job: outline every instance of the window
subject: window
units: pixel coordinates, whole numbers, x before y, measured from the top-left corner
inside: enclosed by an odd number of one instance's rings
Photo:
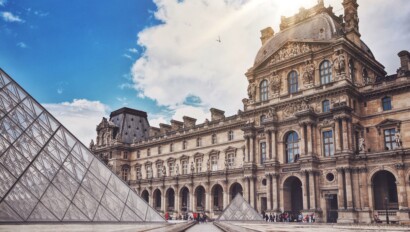
[[[391,98],[389,97],[385,97],[382,99],[382,103],[383,111],[387,111],[392,109],[391,100]]]
[[[355,82],[355,69],[353,60],[350,60],[348,66],[349,64],[349,70],[350,80],[351,78],[353,85]]]
[[[202,145],[202,141],[201,138],[197,138],[196,142],[196,146],[199,147]]]
[[[392,150],[396,148],[395,137],[396,130],[393,127],[392,129],[388,129],[384,130],[384,134],[385,150]]]
[[[321,84],[327,84],[331,82],[332,82],[332,69],[331,65],[329,61],[326,60],[322,62],[319,68],[320,70],[320,76]]]
[[[333,131],[324,131],[323,134],[323,140],[324,152],[324,156],[329,157],[334,155],[334,151],[333,136]]]
[[[265,115],[261,115],[260,117],[260,121],[261,125],[266,119],[266,116]]]
[[[124,159],[128,159],[128,152],[124,152]]]
[[[323,113],[328,112],[330,112],[330,101],[328,100],[324,100],[322,103],[322,111]]]
[[[161,146],[158,146],[158,154],[161,154],[162,152],[162,150]]]
[[[261,161],[260,159],[262,165],[266,159],[266,142],[262,142],[261,144],[260,142],[260,149]]]
[[[128,181],[128,168],[122,168],[122,178],[124,181]]]
[[[169,175],[172,176],[174,175],[175,171],[175,164],[176,163],[173,162],[169,163]]]
[[[142,179],[141,172],[141,168],[139,167],[134,168],[136,169],[136,179]]]
[[[182,163],[182,174],[188,174],[188,161],[182,161],[181,165]]]
[[[230,153],[229,155],[228,153],[228,158],[227,162],[228,168],[230,168],[234,167],[235,157],[236,156],[232,153]]]
[[[291,163],[295,162],[295,156],[298,155],[299,157],[299,146],[298,139],[299,141],[298,135],[297,133],[293,131],[294,132],[289,133],[286,138],[285,140],[286,142],[286,161],[287,163]]]
[[[217,142],[217,136],[218,135],[214,134],[212,136],[212,144],[216,144]]]
[[[291,71],[288,76],[288,89],[290,90],[288,90],[290,94],[295,93],[299,92],[298,91],[298,75],[296,71]]]
[[[196,160],[195,158],[196,172],[197,173],[203,172],[202,171],[202,158],[197,158]]]
[[[170,146],[170,152],[173,152],[173,143],[171,143]]]
[[[228,141],[232,141],[234,138],[234,136],[233,131],[229,131],[228,134]]]
[[[268,82],[267,80],[263,80],[260,85],[260,101],[267,101],[268,99]]]
[[[137,158],[140,158],[140,150],[137,150],[136,154],[137,152]]]
[[[213,171],[217,171],[218,169],[218,159],[216,158],[219,158],[215,155],[211,157],[211,170]]]
[[[150,156],[150,148],[148,148],[147,151],[147,156]]]
[[[159,163],[160,164],[157,164],[156,168],[157,166],[157,177],[162,177],[163,175],[162,176],[163,165]]]
[[[152,173],[153,175],[152,171],[152,167],[151,166],[147,166],[146,169],[147,174],[147,178],[152,178]]]
[[[182,147],[184,151],[187,147],[187,141],[184,140],[182,144]]]

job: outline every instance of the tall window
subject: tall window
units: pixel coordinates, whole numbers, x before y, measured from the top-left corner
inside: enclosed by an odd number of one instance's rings
[[[349,72],[350,78],[352,81],[352,83],[355,83],[355,69],[353,60],[350,60],[348,66],[349,64]]]
[[[232,141],[234,138],[234,136],[233,131],[229,131],[228,134],[228,141]]]
[[[216,155],[215,155],[211,157],[211,170],[213,171],[217,171],[218,169],[218,160]]]
[[[161,154],[162,152],[162,150],[161,146],[158,146],[158,154]]]
[[[202,158],[198,158],[195,160],[196,168],[196,173],[198,173],[202,172]]]
[[[232,153],[230,153],[229,152],[228,157],[227,164],[229,169],[230,168],[234,167],[235,157],[236,156]]]
[[[295,93],[299,92],[298,91],[298,75],[296,71],[291,71],[288,76],[288,84],[289,92],[290,94]]]
[[[185,139],[182,143],[182,147],[184,151],[187,147],[187,142]]]
[[[137,150],[136,154],[137,152],[137,158],[140,158],[140,150]]]
[[[170,146],[170,152],[173,152],[173,143],[171,143]]]
[[[322,103],[322,110],[325,114],[325,112],[330,112],[330,101],[328,100],[324,100]]]
[[[320,76],[321,84],[326,84],[331,82],[332,80],[332,69],[331,65],[329,61],[326,60],[322,62],[320,66]]]
[[[122,178],[124,181],[128,181],[128,168],[122,168]]]
[[[183,160],[181,164],[182,166],[182,174],[188,174],[188,161],[184,160],[184,162]]]
[[[268,82],[267,80],[263,80],[260,84],[260,101],[267,101],[268,99]]]
[[[392,150],[396,148],[395,138],[395,132],[396,134],[395,128],[391,128],[393,129],[388,129],[384,130],[384,136],[385,150]]]
[[[382,103],[383,111],[387,111],[392,109],[391,100],[391,98],[389,97],[385,97],[382,99]]]
[[[261,115],[260,117],[260,121],[261,125],[266,119],[266,116],[265,115]]]
[[[293,163],[295,160],[295,155],[299,155],[299,146],[298,139],[299,141],[298,135],[297,133],[293,131],[294,132],[289,133],[286,138],[286,162],[289,163]]]
[[[139,167],[137,167],[135,168],[136,172],[136,179],[142,179],[141,172],[141,168]]]
[[[212,136],[212,144],[216,144],[217,142],[217,136],[218,135],[214,134]]]
[[[146,166],[146,174],[147,178],[152,178],[153,172],[152,171],[152,167],[150,166]]]
[[[334,154],[333,134],[333,131],[324,131],[323,134],[323,140],[324,152],[324,156],[333,156]]]
[[[157,164],[157,177],[162,177],[163,176],[162,173],[163,165],[161,164]]]
[[[150,156],[150,148],[148,148],[147,151],[147,156]]]
[[[266,142],[262,142],[261,144],[260,142],[260,150],[261,160],[261,164],[263,164],[266,159]]]
[[[202,145],[202,139],[201,138],[197,138],[196,141],[196,146],[199,147]]]
[[[128,159],[128,152],[124,152],[124,159]]]
[[[175,164],[176,163],[173,162],[169,163],[169,175],[172,176],[174,175],[175,169]]]

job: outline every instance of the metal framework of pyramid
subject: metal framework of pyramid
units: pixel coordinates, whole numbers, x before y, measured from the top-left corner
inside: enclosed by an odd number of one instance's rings
[[[242,195],[238,193],[228,206],[224,209],[222,213],[217,219],[217,221],[261,221],[263,220],[261,215],[247,202],[245,200]]]
[[[0,222],[122,222],[165,222],[163,218],[111,171],[49,113],[0,68]]]

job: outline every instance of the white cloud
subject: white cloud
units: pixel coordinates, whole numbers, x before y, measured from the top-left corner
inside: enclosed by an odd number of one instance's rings
[[[53,115],[71,132],[87,146],[88,146],[91,140],[96,138],[96,128],[97,124],[101,121],[102,117],[108,115],[109,107],[98,101],[92,101],[85,99],[75,99],[71,102],[51,103],[41,104]]]
[[[138,53],[138,50],[135,48],[129,48],[128,51],[132,53]]]
[[[132,57],[128,54],[123,54],[123,58],[124,57],[128,59],[132,59]]]
[[[1,15],[4,21],[9,22],[15,22],[24,23],[25,21],[18,16],[16,15],[14,15],[10,12],[1,12]]]
[[[199,109],[203,112],[208,112],[208,108],[215,107],[226,111],[228,116],[235,113],[242,107],[241,99],[246,97],[247,80],[244,74],[252,65],[257,52],[261,46],[260,38],[260,30],[268,26],[272,27],[278,33],[281,15],[290,16],[297,12],[301,6],[307,8],[316,4],[318,0],[295,0],[291,1],[273,0],[256,1],[244,0],[207,0],[199,1],[193,0],[177,1],[155,0],[158,9],[153,15],[163,24],[146,28],[138,34],[138,44],[144,47],[144,51],[132,67],[134,86],[138,91],[138,96],[154,99],[161,106],[165,106],[174,112],[174,119],[183,110],[187,110],[184,114],[192,113],[191,109]],[[409,21],[409,5],[406,0],[398,0],[394,4],[381,0],[359,1],[360,26],[363,34],[368,33],[363,38],[381,62],[386,64],[389,73],[393,72],[399,65],[396,53],[403,49],[407,49],[410,30],[403,30]],[[185,108],[186,99],[191,96],[200,99],[201,103],[198,107]],[[337,15],[343,14],[341,0],[329,0],[324,3],[333,5]],[[395,27],[386,25],[392,22],[396,22]],[[382,29],[379,25],[385,25]],[[221,39],[220,43],[215,40]],[[396,12],[391,14],[386,12]]]
[[[0,0],[0,6],[4,6],[7,2],[7,0]]]
[[[20,42],[15,45],[21,48],[27,48],[27,46],[24,42]]]

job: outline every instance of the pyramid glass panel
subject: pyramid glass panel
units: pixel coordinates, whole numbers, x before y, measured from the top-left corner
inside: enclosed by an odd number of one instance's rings
[[[250,205],[244,199],[241,194],[237,194],[236,196],[231,202],[224,210],[217,220],[220,221],[259,221],[263,220],[261,215]]]
[[[4,72],[0,68],[0,222],[54,222],[61,221],[102,222],[123,221],[130,222],[165,221],[162,217],[133,191],[104,164],[99,160],[49,113]]]

